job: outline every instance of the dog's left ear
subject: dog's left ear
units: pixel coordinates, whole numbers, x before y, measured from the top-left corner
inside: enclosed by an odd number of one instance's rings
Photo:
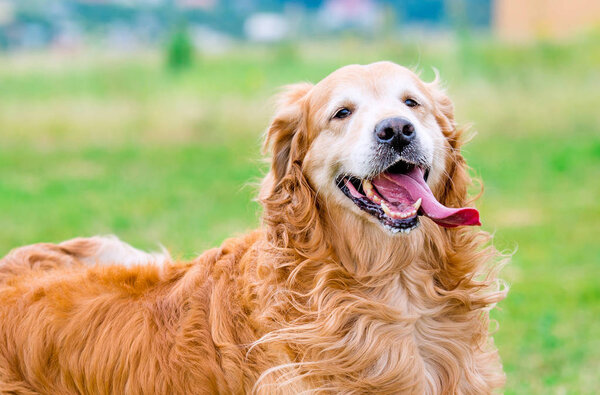
[[[446,93],[445,89],[442,85],[438,71],[434,69],[435,73],[435,79],[431,82],[426,84],[429,92],[432,97],[435,108],[434,114],[439,125],[443,133],[448,139],[452,148],[457,148],[457,141],[459,136],[456,135],[458,131],[455,124],[454,113],[454,105]]]
[[[468,174],[466,162],[460,151],[463,141],[463,133],[468,128],[461,128],[457,127],[454,117],[454,105],[446,93],[441,83],[437,70],[435,70],[436,76],[434,80],[426,85],[434,103],[434,112],[436,120],[449,145],[445,176],[447,179],[443,182],[444,187],[439,200],[446,205],[460,207],[464,205],[467,200],[467,190],[472,181]]]

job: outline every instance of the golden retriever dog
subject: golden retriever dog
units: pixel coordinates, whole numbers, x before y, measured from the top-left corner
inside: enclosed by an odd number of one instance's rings
[[[267,131],[265,146],[272,156],[270,169],[261,185],[259,199],[263,209],[261,227],[244,237],[229,239],[190,262],[175,262],[166,254],[147,254],[111,237],[80,238],[57,244],[38,244],[15,249],[0,261],[0,392],[11,394],[241,394],[245,393],[486,394],[503,385],[504,377],[500,360],[489,333],[489,311],[507,292],[495,278],[500,261],[488,234],[472,226],[480,226],[478,211],[471,207],[467,191],[470,181],[461,151],[462,131],[454,123],[452,104],[436,81],[428,84],[404,67],[388,62],[342,67],[315,85],[304,83],[288,86],[281,95],[275,117]]]

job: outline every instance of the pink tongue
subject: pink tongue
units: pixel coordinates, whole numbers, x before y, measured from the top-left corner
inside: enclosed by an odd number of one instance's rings
[[[372,182],[383,197],[390,202],[406,204],[406,193],[407,191],[413,201],[422,198],[421,208],[425,215],[435,221],[438,225],[451,228],[466,225],[475,225],[480,226],[479,213],[475,208],[448,208],[437,201],[424,179],[423,172],[420,168],[416,168],[407,174],[392,174],[384,173],[375,178]]]

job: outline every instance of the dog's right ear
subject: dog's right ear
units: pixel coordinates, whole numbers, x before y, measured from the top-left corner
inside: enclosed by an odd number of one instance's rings
[[[283,178],[290,168],[292,161],[298,159],[297,157],[304,151],[301,146],[302,141],[306,141],[303,130],[305,127],[304,110],[305,98],[313,85],[309,83],[299,83],[286,86],[282,92],[278,97],[276,113],[266,133],[265,141],[263,147],[263,152],[270,151],[272,156],[270,174],[266,177],[271,178],[271,187],[275,187]]]
[[[279,96],[277,110],[266,135],[263,150],[271,153],[271,168],[261,184],[258,198],[263,207],[262,221],[267,231],[267,239],[277,247],[278,254],[288,254],[291,263],[300,256],[310,256],[315,248],[314,241],[323,239],[316,201],[316,196],[303,171],[303,163],[310,145],[308,113],[308,97],[313,85],[305,82],[285,87]]]

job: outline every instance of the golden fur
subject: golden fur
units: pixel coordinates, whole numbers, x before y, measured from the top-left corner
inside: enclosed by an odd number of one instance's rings
[[[56,245],[40,244],[15,249],[0,261],[0,392],[14,394],[91,394],[298,393],[302,392],[343,393],[485,394],[503,385],[504,377],[499,358],[488,333],[489,309],[506,295],[495,279],[499,261],[486,232],[470,228],[445,229],[422,217],[420,227],[408,235],[391,235],[374,223],[328,195],[317,186],[317,167],[321,161],[315,140],[324,128],[315,114],[331,100],[329,93],[344,87],[347,75],[377,81],[395,72],[411,79],[426,97],[428,110],[443,135],[441,171],[431,188],[440,202],[448,206],[465,206],[470,179],[460,150],[462,131],[454,125],[452,104],[435,83],[425,84],[404,68],[381,62],[364,69],[343,69],[319,85],[301,84],[291,86],[282,94],[279,109],[268,131],[265,146],[272,152],[272,165],[259,194],[263,208],[262,227],[246,236],[229,240],[192,261],[125,265],[100,263],[99,253],[103,238],[76,239]]]

